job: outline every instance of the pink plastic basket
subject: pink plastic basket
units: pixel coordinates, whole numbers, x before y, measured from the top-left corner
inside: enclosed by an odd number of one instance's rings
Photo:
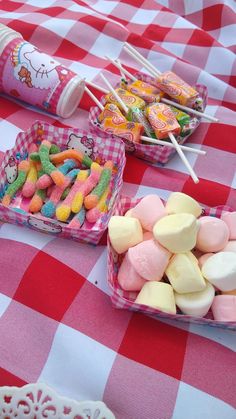
[[[0,199],[3,196],[8,185],[8,181],[12,180],[12,176],[17,175],[17,167],[19,162],[27,158],[30,144],[37,143],[38,139],[37,132],[40,127],[43,131],[43,138],[59,145],[62,149],[66,149],[72,146],[79,149],[88,155],[94,160],[102,164],[108,160],[112,160],[115,166],[116,172],[113,176],[112,181],[112,187],[113,193],[109,203],[109,211],[99,218],[96,223],[91,224],[86,221],[80,229],[76,228],[69,228],[68,224],[44,217],[40,214],[33,215],[24,210],[27,206],[27,200],[22,198],[20,193],[16,195],[9,207],[5,207],[0,203],[0,219],[6,222],[25,226],[36,229],[39,231],[54,234],[58,237],[73,239],[77,241],[87,242],[97,244],[102,236],[106,229],[110,218],[116,208],[122,184],[123,171],[126,163],[124,144],[120,141],[108,138],[105,140],[79,129],[69,128],[61,128],[55,127],[44,122],[36,121],[27,131],[19,133],[14,147],[6,152],[2,163],[0,167]],[[71,135],[73,135],[73,144],[71,144]]]
[[[216,327],[219,327],[227,329],[236,330],[236,322],[223,322],[214,320],[210,310],[205,318],[199,318],[178,313],[175,315],[165,313],[147,306],[135,303],[134,302],[138,293],[136,292],[125,291],[118,285],[117,276],[121,262],[122,262],[123,256],[116,253],[112,247],[108,236],[108,270],[107,279],[111,293],[111,300],[114,307],[118,309],[127,309],[133,311],[137,311],[146,314],[152,315],[158,318],[162,318],[184,322],[194,323]],[[114,215],[124,215],[128,210],[136,205],[141,199],[133,199],[126,197],[122,197],[117,206]],[[218,217],[225,211],[232,211],[232,209],[227,206],[219,206],[217,207],[204,209],[204,215],[208,215]]]
[[[98,117],[101,112],[98,107],[91,107],[89,115],[90,130],[95,134],[105,139],[110,138],[119,139],[119,141],[124,141],[125,145],[126,152],[132,154],[141,159],[143,159],[152,163],[159,163],[163,164],[167,163],[176,152],[174,149],[167,146],[140,144],[134,143],[126,139],[122,139],[119,137],[110,134],[103,131],[98,121]],[[198,127],[200,123],[200,118],[197,118],[192,115],[189,126],[189,133],[184,137],[178,136],[177,140],[180,144],[184,144],[186,141]],[[202,105],[200,110],[204,111],[207,101],[207,87],[203,85],[197,84],[195,88],[203,100]],[[135,76],[143,81],[148,82],[153,84],[154,80],[152,77],[142,73],[137,73]],[[103,97],[102,99],[102,103],[105,103]]]

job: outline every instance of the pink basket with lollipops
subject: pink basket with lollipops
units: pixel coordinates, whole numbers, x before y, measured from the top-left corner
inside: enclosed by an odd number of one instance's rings
[[[232,330],[236,330],[236,322],[226,322],[214,320],[211,310],[209,311],[205,317],[201,318],[182,314],[177,310],[177,314],[169,314],[142,304],[138,304],[134,302],[139,292],[124,291],[120,286],[117,279],[119,268],[123,259],[123,255],[118,255],[112,247],[108,235],[108,268],[107,279],[110,290],[110,295],[113,306],[118,309],[124,309],[141,312],[145,314],[152,315],[158,318],[162,318],[166,319],[212,326],[213,327],[218,327]],[[124,215],[129,209],[134,207],[142,199],[133,199],[123,196],[116,208],[114,215]],[[224,211],[232,211],[232,209],[227,206],[212,207],[214,208],[205,207],[203,211],[203,215],[209,215],[219,218]]]
[[[97,107],[91,107],[89,115],[90,130],[95,134],[105,139],[110,137],[114,138],[118,138],[124,141],[125,145],[126,152],[130,153],[139,158],[143,159],[152,163],[159,163],[164,164],[168,162],[174,155],[176,153],[175,149],[165,146],[158,145],[152,144],[151,145],[143,143],[135,143],[125,138],[118,137],[110,134],[106,132],[102,129],[98,120],[101,110]],[[182,145],[186,142],[189,137],[195,132],[200,123],[200,118],[190,114],[190,121],[187,128],[184,136],[179,135],[177,138],[178,143]],[[194,87],[198,92],[200,97],[202,98],[201,111],[204,111],[207,101],[207,87],[199,84]],[[141,73],[135,74],[136,78],[141,80],[147,83],[155,85],[155,79],[148,75]],[[102,104],[105,104],[104,98],[102,98]]]
[[[36,121],[27,131],[19,133],[14,147],[6,152],[0,168],[0,198],[2,199],[9,185],[16,179],[19,165],[21,161],[28,158],[29,150],[33,144],[40,145],[40,141],[38,135],[39,129],[43,134],[42,138],[59,146],[61,150],[64,150],[77,148],[94,161],[103,166],[107,161],[112,161],[114,165],[110,182],[110,190],[111,190],[107,204],[106,211],[102,212],[95,223],[91,223],[86,220],[81,228],[73,228],[69,227],[69,222],[60,222],[55,217],[51,218],[47,218],[40,213],[33,214],[28,211],[30,199],[22,196],[21,191],[17,192],[13,198],[9,206],[5,206],[0,202],[0,219],[6,222],[29,227],[41,232],[54,234],[58,237],[73,239],[73,240],[97,244],[106,230],[109,220],[116,207],[122,185],[122,179],[125,162],[125,151],[123,143],[119,141],[107,138],[104,144],[104,140],[83,130],[71,128],[58,128],[44,122]]]

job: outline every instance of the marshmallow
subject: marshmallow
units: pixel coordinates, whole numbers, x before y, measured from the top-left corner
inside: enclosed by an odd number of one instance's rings
[[[234,212],[227,212],[221,215],[221,219],[226,223],[229,229],[229,234],[230,232],[229,239],[231,240],[235,240],[236,238],[236,211]]]
[[[215,291],[213,286],[208,282],[207,282],[206,287],[202,291],[198,292],[189,293],[183,294],[175,293],[175,300],[176,304],[179,308],[184,314],[193,316],[202,317],[206,315],[210,308],[213,301],[215,295]]]
[[[205,281],[198,266],[198,262],[194,256],[191,252],[177,254],[172,257],[168,266],[165,272],[172,286],[177,293],[182,294],[202,291],[206,286]]]
[[[161,245],[165,247],[170,251],[174,253],[186,252],[190,250],[194,247],[196,243],[197,233],[198,228],[196,218],[192,214],[182,213],[180,214],[175,214],[166,216],[159,220],[155,225],[153,231],[154,236],[157,241],[159,241]]]
[[[229,321],[236,322],[236,296],[230,295],[217,295],[214,299],[211,309],[213,314],[214,319],[218,321]]]
[[[166,203],[166,210],[168,214],[187,213],[189,213],[193,215],[197,218],[201,215],[202,211],[202,209],[198,202],[191,197],[183,193],[179,192],[173,192],[169,197]]]
[[[151,239],[152,240],[147,240],[133,247],[128,250],[128,256],[131,263],[134,268],[142,278],[152,281],[159,281],[161,280],[169,261],[171,254],[169,251],[164,248],[158,243]]]
[[[120,267],[118,274],[118,282],[122,289],[128,291],[140,291],[146,281],[137,273],[131,264],[128,258],[128,254],[126,254]]]
[[[229,239],[229,230],[227,224],[222,220],[218,218],[209,216],[205,216],[200,218],[199,218],[198,222],[199,228],[197,236],[196,248],[204,252],[217,252],[225,247]]]
[[[132,217],[132,208],[130,209],[125,213],[125,217]],[[135,216],[134,218],[136,218]]]
[[[212,256],[203,264],[202,269],[202,273],[205,278],[219,289],[222,291],[230,291],[236,288],[236,260],[235,253],[231,252],[218,252]]]
[[[146,197],[142,198],[140,202],[133,208],[132,209],[132,217],[138,218],[142,226],[145,230],[152,231],[154,224],[161,218],[166,215],[165,207],[164,206],[160,198],[156,195],[147,195]]]
[[[198,258],[198,260],[199,268],[201,269],[206,260],[213,255],[215,254],[213,253],[207,253],[202,255]]]
[[[154,281],[147,281],[138,295],[134,303],[143,304],[167,313],[176,314],[176,309],[174,295],[172,287],[166,283]]]
[[[116,216],[112,216],[109,222],[108,227],[109,236],[113,249],[119,254],[120,254],[128,250],[128,248],[134,246],[142,241],[143,235],[142,228],[140,222],[136,218],[128,217]]]
[[[153,236],[152,232],[146,231],[143,233],[143,241],[150,240],[150,239],[154,239]]]
[[[224,252],[235,252],[236,254],[236,240],[231,240],[233,241],[229,241],[226,245],[221,251]]]

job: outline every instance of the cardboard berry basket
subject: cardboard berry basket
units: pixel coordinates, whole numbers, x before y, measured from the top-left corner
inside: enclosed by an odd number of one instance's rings
[[[53,234],[59,237],[66,238],[89,243],[97,244],[107,228],[108,222],[116,207],[122,185],[122,180],[125,163],[125,151],[123,142],[108,138],[105,140],[101,138],[83,130],[72,128],[59,128],[37,120],[27,131],[18,133],[14,147],[6,152],[2,163],[0,167],[0,219],[6,222],[29,227],[41,232]],[[82,152],[93,160],[103,165],[108,160],[112,160],[114,164],[114,168],[112,176],[112,194],[108,204],[108,212],[104,213],[94,224],[85,221],[81,228],[69,228],[67,223],[57,221],[59,220],[44,217],[40,213],[32,214],[28,212],[29,203],[31,198],[23,198],[20,191],[16,193],[9,207],[3,206],[1,201],[8,186],[16,179],[19,162],[28,158],[28,152],[29,148],[32,143],[39,145],[42,139],[49,141],[60,146],[61,150],[72,149],[76,149]],[[43,133],[40,141],[38,132]]]
[[[118,309],[126,309],[132,311],[136,311],[156,317],[183,322],[193,323],[232,330],[236,330],[236,322],[232,322],[214,321],[211,310],[203,318],[186,315],[183,314],[178,310],[176,315],[162,312],[159,310],[140,304],[134,302],[139,292],[124,291],[119,285],[117,278],[118,272],[124,255],[118,255],[112,247],[108,236],[108,268],[107,279],[110,290],[110,295],[113,306]],[[123,196],[116,208],[114,215],[124,215],[129,209],[134,207],[141,199],[133,199]],[[203,209],[203,214],[220,218],[221,214],[225,211],[232,211],[232,209],[227,206],[220,206],[212,208],[207,207]]]
[[[141,159],[148,161],[152,163],[159,163],[164,164],[168,162],[176,153],[175,149],[171,148],[167,146],[163,146],[152,144],[139,143],[139,144],[132,142],[125,138],[118,137],[112,134],[110,134],[102,130],[101,126],[98,120],[98,116],[100,115],[101,111],[98,107],[90,107],[89,119],[90,127],[91,132],[105,139],[110,138],[118,139],[124,141],[125,145],[126,152],[127,152]],[[179,135],[177,138],[178,144],[184,144],[187,140],[196,130],[200,123],[200,118],[199,118],[192,114],[190,120],[188,128],[184,136]],[[202,98],[202,102],[196,110],[203,112],[206,106],[207,102],[207,87],[199,84],[193,87],[198,91],[201,98]],[[145,74],[141,73],[138,73],[134,75],[139,79],[151,84],[155,84],[155,79]],[[105,102],[103,97],[101,102],[104,104]]]

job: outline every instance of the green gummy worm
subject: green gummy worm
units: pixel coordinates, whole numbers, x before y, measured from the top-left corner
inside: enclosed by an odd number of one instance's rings
[[[112,170],[107,168],[108,169],[103,169],[99,182],[96,187],[92,190],[91,195],[95,195],[99,198],[100,198],[107,187],[110,181],[112,174]]]
[[[42,144],[40,145],[39,154],[42,165],[42,167],[45,172],[45,173],[50,175],[52,172],[57,170],[57,168],[50,162],[49,157],[49,149],[46,145]]]

